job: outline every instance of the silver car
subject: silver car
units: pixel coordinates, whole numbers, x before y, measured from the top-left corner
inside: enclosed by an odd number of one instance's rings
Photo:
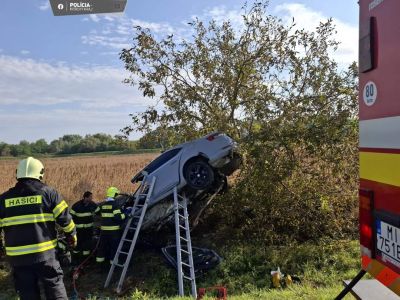
[[[132,182],[135,183],[140,182],[146,177],[149,182],[155,175],[156,181],[149,203],[149,210],[146,215],[144,227],[160,222],[172,213],[172,198],[173,190],[176,186],[179,192],[184,191],[188,194],[191,201],[200,195],[203,195],[219,186],[227,184],[226,176],[231,175],[240,165],[241,159],[237,151],[237,143],[227,135],[222,133],[213,133],[196,140],[178,145],[164,152],[133,177]]]

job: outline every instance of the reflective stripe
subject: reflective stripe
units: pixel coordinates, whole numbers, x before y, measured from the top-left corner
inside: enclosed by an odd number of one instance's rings
[[[112,205],[104,205],[103,204],[102,209],[112,209],[113,208]]]
[[[117,209],[113,211],[113,214],[121,214],[121,210],[119,209]]]
[[[71,207],[70,212],[71,215],[76,215],[76,213]]]
[[[11,226],[25,224],[37,223],[41,222],[54,221],[54,218],[52,214],[44,213],[42,214],[34,214],[18,216],[11,217],[5,218],[1,220],[1,224],[3,227],[7,226]]]
[[[105,258],[103,257],[96,257],[96,262],[104,262]]]
[[[400,279],[399,275],[391,269],[380,262],[365,255],[362,255],[362,265],[363,269],[367,271],[371,275],[398,295],[400,294]]]
[[[124,220],[125,218],[125,214],[121,214],[121,219]]]
[[[105,218],[114,217],[114,214],[112,213],[101,213],[101,217],[107,217]]]
[[[12,247],[6,247],[6,254],[9,256],[15,256],[28,254],[42,252],[55,248],[57,244],[57,240],[55,239],[53,240],[41,243],[22,246]]]
[[[74,212],[74,215],[78,217],[86,217],[94,215],[90,212],[82,213],[78,213]],[[72,215],[72,211],[71,209],[71,213]]]
[[[95,213],[98,213],[100,211],[100,207],[97,207],[95,211]]]
[[[86,255],[85,256],[90,254],[90,251],[84,251],[83,250],[82,255]]]
[[[364,152],[360,152],[360,178],[396,186],[400,186],[400,174],[398,171],[400,168],[400,154]]]
[[[102,231],[103,230],[108,230],[110,231],[115,230],[119,230],[120,228],[120,226],[118,225],[116,226],[102,226],[100,227]]]
[[[67,207],[68,209],[68,206],[66,202],[64,201],[66,200],[62,200],[53,210],[54,219],[55,218],[57,218]]]
[[[88,228],[93,227],[94,223],[89,223],[85,224],[76,224],[76,228]]]
[[[400,116],[393,116],[395,117],[390,117],[367,120],[360,120],[359,125],[359,146],[363,148],[377,148],[396,149],[400,149],[400,142],[399,138],[400,130]]]
[[[69,224],[67,226],[63,227],[64,232],[68,233],[72,231],[73,231],[73,229],[75,228],[75,224],[72,219]]]

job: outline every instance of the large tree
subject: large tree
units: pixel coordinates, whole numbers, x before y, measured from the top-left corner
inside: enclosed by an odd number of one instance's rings
[[[216,130],[226,132],[240,142],[245,164],[236,182],[236,187],[229,196],[236,200],[222,201],[230,225],[240,222],[242,228],[259,228],[255,235],[265,234],[269,236],[278,231],[300,239],[319,237],[327,234],[336,236],[355,231],[355,195],[357,180],[357,70],[355,63],[344,69],[331,58],[338,45],[334,38],[335,31],[332,19],[322,23],[312,32],[303,29],[294,23],[287,25],[279,19],[267,13],[267,2],[257,2],[243,8],[243,23],[238,29],[228,20],[221,23],[213,20],[207,23],[197,19],[190,23],[193,33],[190,39],[178,40],[172,35],[158,40],[149,29],[137,27],[131,48],[122,50],[121,56],[126,68],[133,75],[125,81],[137,86],[145,97],[158,99],[163,105],[149,107],[145,112],[132,115],[132,124],[124,129],[127,134],[133,130],[148,132],[156,128],[173,128],[178,141],[197,137]],[[238,205],[247,207],[244,214],[237,209]],[[268,229],[261,227],[271,222],[275,225]]]

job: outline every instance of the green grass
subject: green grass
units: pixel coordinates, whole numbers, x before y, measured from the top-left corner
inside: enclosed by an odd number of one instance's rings
[[[271,299],[332,299],[342,290],[342,280],[353,278],[359,270],[359,247],[357,241],[329,241],[331,242],[317,244],[309,243],[278,247],[259,244],[247,245],[226,245],[215,249],[223,257],[223,261],[217,268],[197,277],[197,287],[206,287],[218,285],[226,286],[230,300]],[[126,279],[127,290],[124,297],[117,298],[127,300],[174,299],[177,291],[176,272],[167,266],[159,252],[139,249],[135,253],[132,271]],[[101,289],[107,275],[106,271],[101,272],[94,266],[88,266],[77,282],[78,291],[83,295],[92,300],[109,299],[117,299],[112,288],[105,290]],[[285,288],[275,289],[271,287],[271,279],[270,272],[278,267],[281,269],[282,273],[299,276],[301,282]],[[4,262],[0,266],[0,299],[16,299],[10,272]],[[70,275],[66,270],[65,280],[70,296],[72,293]],[[353,299],[350,295],[347,299]]]
[[[342,290],[342,280],[353,278],[359,270],[359,247],[357,241],[332,241],[328,243],[314,244],[310,243],[298,244],[282,247],[273,247],[266,245],[226,245],[216,250],[224,259],[219,267],[197,278],[197,287],[206,287],[218,285],[225,286],[228,290],[229,299],[235,300],[260,299],[332,299]],[[176,281],[176,272],[167,266],[159,253],[152,251],[138,250],[134,256],[132,276],[127,276],[126,285],[131,288],[119,299],[131,300],[166,299],[176,299],[177,286]],[[78,291],[87,296],[92,300],[105,299],[116,299],[112,289],[102,290],[101,287],[105,280],[106,272],[99,273],[89,267],[78,281]],[[287,288],[275,289],[271,287],[271,279],[270,272],[278,267],[281,269],[282,273],[298,276],[302,281],[298,284],[294,284]],[[353,299],[350,295],[347,299]]]
[[[342,280],[353,278],[359,270],[359,247],[357,241],[332,241],[328,243],[314,244],[310,243],[298,244],[282,247],[274,247],[266,245],[226,245],[216,250],[225,260],[215,269],[197,278],[197,287],[206,287],[218,285],[225,286],[228,290],[229,300],[272,299],[332,299],[342,290]],[[172,299],[178,300],[186,299],[174,297],[177,291],[176,272],[167,266],[162,256],[157,251],[137,250],[134,257],[132,272],[127,278],[125,286],[129,287],[123,297],[117,298],[127,300]],[[112,288],[105,290],[101,289],[107,273],[101,272],[94,266],[89,266],[78,280],[78,291],[90,300],[111,299],[117,299]],[[298,284],[294,284],[286,288],[275,289],[271,287],[271,279],[270,272],[278,267],[281,269],[282,273],[298,276],[302,281]],[[3,262],[0,266],[0,299],[15,299],[15,294],[9,270]],[[72,294],[70,275],[66,271],[65,282],[70,295]],[[349,295],[347,299],[353,299]]]
[[[228,293],[228,300],[253,300],[257,299],[274,300],[290,299],[319,300],[330,300],[335,298],[339,294],[343,287],[342,285],[335,285],[335,286],[324,288],[314,288],[307,286],[295,286],[284,289],[266,290],[255,290],[244,294],[236,295],[232,295]],[[165,299],[172,300],[192,300],[192,297],[178,297],[162,298],[144,293],[137,290],[138,291],[133,292],[131,296],[124,297],[123,300],[161,300]],[[88,300],[112,299],[114,298],[93,297],[89,297]],[[216,298],[210,295],[203,298],[205,300],[213,300]],[[344,299],[346,300],[355,299],[351,295],[347,295]]]

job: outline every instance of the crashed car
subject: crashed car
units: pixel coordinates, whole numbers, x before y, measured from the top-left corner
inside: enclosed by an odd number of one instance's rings
[[[215,191],[219,191],[227,186],[227,177],[240,167],[241,158],[238,152],[238,145],[232,138],[225,134],[216,132],[196,140],[178,145],[164,152],[152,161],[132,178],[132,183],[140,183],[146,178],[147,183],[151,181],[153,177],[156,177],[156,182],[151,196],[149,202],[148,210],[142,228],[145,229],[153,225],[160,226],[166,222],[173,212],[173,191],[176,186],[179,192],[185,192],[189,199],[189,210],[191,205],[198,199],[204,199],[204,195],[212,195]],[[201,206],[196,209],[202,211]],[[206,201],[204,205],[210,203]]]

